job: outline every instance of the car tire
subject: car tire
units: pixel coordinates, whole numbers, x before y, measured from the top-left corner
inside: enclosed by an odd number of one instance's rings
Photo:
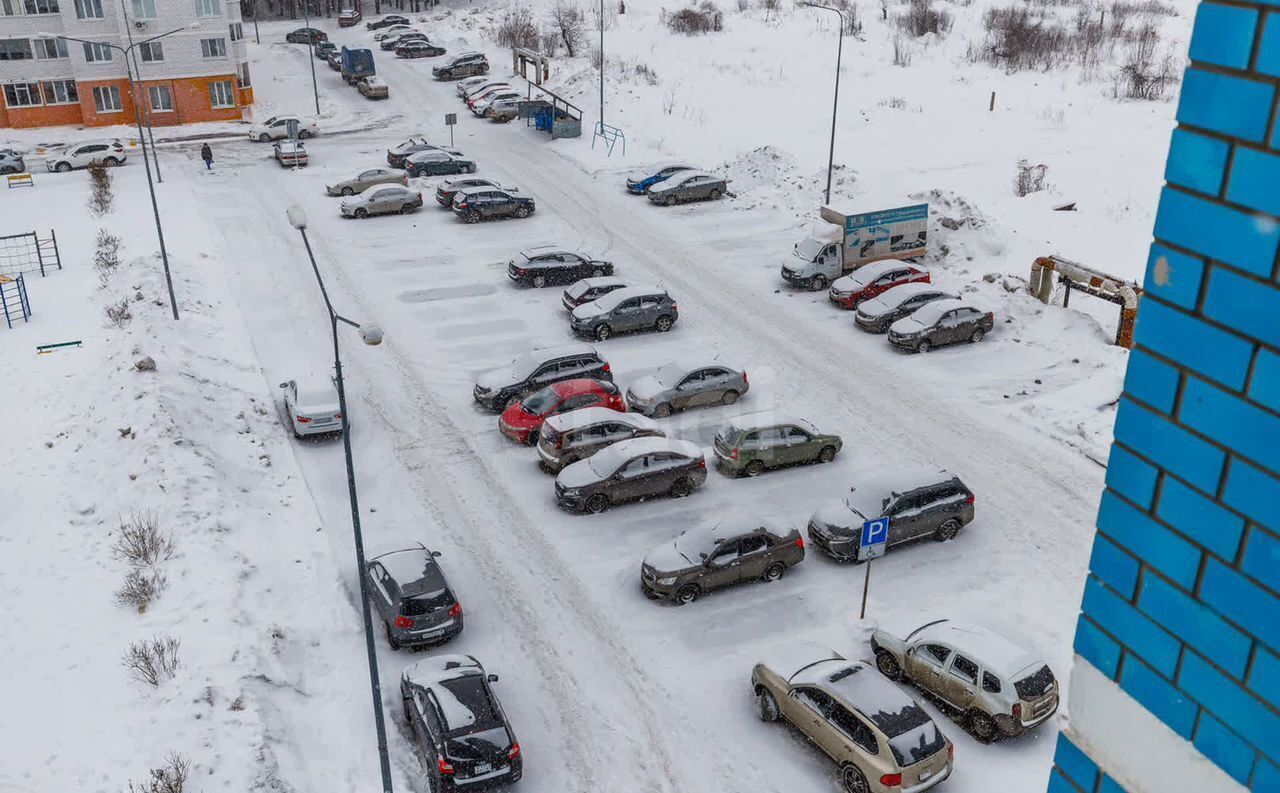
[[[536,275],[532,280],[532,285],[537,288],[544,288],[547,284],[546,277],[543,275]]]
[[[739,399],[739,393],[733,390],[728,390],[721,396],[721,402],[725,405],[732,405]]]
[[[785,574],[786,570],[786,566],[780,562],[775,562],[766,568],[762,576],[763,580],[767,582],[775,582],[781,580]]]
[[[384,622],[384,625],[389,647],[393,650],[399,650],[403,647],[399,641],[395,639],[389,623]]]
[[[990,743],[997,737],[998,729],[991,716],[979,710],[972,710],[967,715],[965,727],[980,743]]]
[[[481,219],[481,214],[477,211],[472,211],[464,215],[463,218],[464,222],[471,224],[478,223]]]
[[[808,288],[812,291],[821,291],[827,288],[828,284],[825,276],[820,275],[816,275],[809,279]]]
[[[669,491],[670,498],[683,498],[689,496],[693,491],[693,486],[691,481],[686,478],[682,478],[673,483]]]
[[[670,317],[665,315],[658,318],[655,324],[655,329],[659,332],[666,332],[670,331],[673,325],[673,319]]]
[[[353,216],[357,219],[366,219],[368,216],[368,211],[364,208],[358,208],[353,211]]]
[[[539,438],[539,431],[531,431],[526,435],[525,444],[529,446],[536,446]]]
[[[415,211],[417,207],[413,204],[404,204],[400,210],[400,215],[409,214]]]
[[[709,195],[710,200],[719,200],[722,196],[722,192],[718,189],[713,189]]]
[[[969,338],[970,343],[977,343],[981,341],[985,335],[985,331],[981,328],[976,328]]]
[[[755,477],[764,471],[765,467],[763,461],[756,459],[758,460],[753,460],[746,465],[743,470],[744,475],[748,477]]]
[[[528,206],[522,205],[516,209],[515,213],[515,217],[520,218],[527,218],[532,213]]]
[[[589,497],[584,504],[584,509],[587,514],[601,514],[609,508],[609,499],[604,493],[598,493]]]
[[[17,173],[18,171],[15,167],[7,166],[0,170],[0,174],[8,174]]]
[[[666,197],[665,202],[664,202],[666,206],[671,207],[676,206],[677,202],[676,196],[672,195]]]
[[[601,324],[595,328],[594,337],[597,341],[605,341],[612,336],[612,328],[607,324]]]
[[[902,675],[902,667],[894,655],[888,651],[882,649],[875,652],[875,660],[877,669],[886,677],[895,681],[901,679]]]
[[[354,190],[350,187],[343,187],[340,192],[342,196],[347,197],[354,195]]]
[[[776,699],[770,691],[769,691],[762,686],[757,688],[756,697],[757,714],[762,721],[769,722],[775,722],[779,720],[780,716],[780,709]]]
[[[923,353],[928,353],[932,348],[931,342],[927,339],[920,341],[916,348],[916,352]]]
[[[959,520],[953,518],[946,521],[939,526],[935,531],[933,537],[937,542],[945,542],[954,539],[957,535],[961,528],[961,524]]]
[[[108,157],[104,159],[103,164],[106,167],[117,167],[121,165],[122,161],[114,157]]]
[[[653,408],[653,416],[659,418],[665,418],[670,416],[672,412],[672,406],[668,403],[661,403]]]
[[[871,789],[864,775],[857,766],[851,763],[845,763],[838,773],[839,788],[846,793],[871,793]]]
[[[299,138],[304,140],[313,137],[313,133],[308,130],[301,130],[297,133]]]
[[[816,459],[820,463],[829,463],[833,461],[837,452],[834,446],[824,446],[820,451]]]
[[[265,133],[261,133],[257,138],[258,142],[263,143],[268,143],[271,139],[269,134]]]
[[[682,606],[692,604],[701,594],[701,589],[697,585],[689,584],[678,590],[674,598],[675,603]]]
[[[56,172],[64,173],[68,172],[72,170],[70,163],[66,162],[59,162],[55,167]]]

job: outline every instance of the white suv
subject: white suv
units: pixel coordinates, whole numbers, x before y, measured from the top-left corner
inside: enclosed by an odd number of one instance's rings
[[[257,142],[267,142],[288,137],[288,122],[295,120],[298,124],[298,137],[303,140],[318,135],[318,123],[313,119],[305,118],[293,115],[272,116],[262,123],[251,126],[248,134],[249,140]]]
[[[101,141],[79,144],[49,155],[46,164],[48,171],[66,172],[76,169],[85,168],[98,162],[111,167],[122,165],[128,158],[123,144],[118,138],[110,141]]]

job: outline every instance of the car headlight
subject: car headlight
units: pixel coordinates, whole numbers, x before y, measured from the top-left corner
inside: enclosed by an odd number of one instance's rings
[[[567,497],[575,497],[581,495],[581,488],[568,488],[562,491],[562,496]]]
[[[676,575],[667,577],[656,579],[655,583],[659,585],[664,585],[668,586],[674,584],[676,580]]]

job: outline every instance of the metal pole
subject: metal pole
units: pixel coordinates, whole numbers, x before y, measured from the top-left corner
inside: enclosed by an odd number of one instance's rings
[[[252,6],[253,10],[253,18],[255,37],[255,43],[260,45],[260,39],[258,23],[258,2],[255,0]]]
[[[321,115],[318,96],[318,86],[316,81],[315,60],[314,52],[308,52],[308,59],[310,66],[313,85],[313,91],[315,103],[315,111],[317,116]],[[309,13],[309,0],[303,0],[302,4],[304,15],[305,25],[310,30]],[[308,38],[309,46],[309,50],[313,47],[315,43],[309,34]]]
[[[381,769],[383,793],[393,793],[379,674],[369,602],[365,559],[349,429],[349,414],[346,402],[337,331],[340,320],[349,324],[357,325],[342,317],[333,309],[304,227],[300,232],[330,317],[334,352],[335,382],[338,392],[342,424],[343,444],[359,585],[377,742]]]
[[[599,20],[600,30],[600,130],[602,134],[604,130],[604,83],[603,81],[605,69],[604,30],[605,25],[604,8],[604,0],[600,0],[600,16]]]
[[[829,10],[837,14],[840,20],[840,26],[838,30],[838,48],[833,105],[831,134],[829,148],[829,157],[828,170],[825,194],[825,203],[829,206],[831,199],[831,188],[833,169],[834,145],[836,133],[840,72],[842,57],[842,48],[845,24],[843,13],[837,8],[830,6],[807,2],[802,4],[813,8]]]
[[[864,588],[861,606],[860,619],[865,619],[867,598],[868,594],[871,565],[872,560],[868,559],[866,562],[866,567],[864,581]]]
[[[122,16],[124,20],[126,32],[129,44],[128,50],[132,52],[134,67],[134,72],[137,76],[137,87],[134,94],[142,93],[140,63],[135,47],[126,7],[125,0],[121,0]],[[145,115],[147,132],[151,152],[151,156],[155,166],[156,180],[161,183],[163,182],[154,141],[151,120],[151,110],[149,100]],[[144,146],[144,158],[147,151]],[[126,58],[130,57],[126,53]]]

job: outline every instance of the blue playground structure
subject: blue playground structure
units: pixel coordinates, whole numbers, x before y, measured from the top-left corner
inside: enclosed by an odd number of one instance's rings
[[[23,276],[20,272],[16,277],[0,276],[0,305],[8,328],[12,329],[14,322],[19,320],[29,322],[31,311]]]

